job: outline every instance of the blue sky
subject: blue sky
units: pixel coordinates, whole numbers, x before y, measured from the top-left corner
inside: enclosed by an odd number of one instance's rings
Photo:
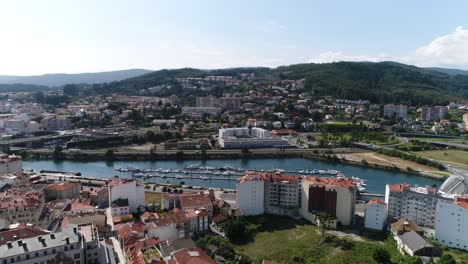
[[[423,66],[438,66],[468,69],[468,1],[359,1],[201,1],[179,1],[61,0],[16,0],[0,2],[0,74],[24,75],[63,72],[69,73],[102,71],[132,68],[142,68],[153,69],[186,67],[213,68],[241,66],[275,66],[307,62],[324,62],[344,60],[367,60],[371,61],[392,60]]]

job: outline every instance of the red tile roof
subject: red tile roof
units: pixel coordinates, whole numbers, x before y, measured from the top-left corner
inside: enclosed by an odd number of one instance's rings
[[[173,253],[172,254],[172,258],[170,263],[179,264],[213,264],[217,263],[202,250],[199,248],[186,248],[180,250]]]
[[[251,171],[247,171],[244,176],[238,179],[238,183],[241,183],[247,181],[267,181],[276,182],[285,181],[294,182],[298,182],[302,179],[301,178],[300,176],[295,176],[282,174],[272,173],[263,172]]]
[[[456,197],[455,204],[457,204],[457,205],[462,207],[466,209],[468,209],[468,195],[462,195],[464,196],[460,196]]]
[[[386,205],[386,204],[382,199],[376,198],[374,198],[367,202],[367,205],[378,204],[382,205]]]
[[[399,184],[389,185],[389,187],[390,191],[395,192],[401,192],[405,189],[410,188],[410,186],[411,185],[403,183],[405,184]]]
[[[327,178],[313,177],[309,177],[304,179],[310,184],[329,187],[339,187],[351,189],[356,187],[356,185],[353,179],[347,178]]]
[[[29,238],[38,236],[43,235],[49,234],[50,232],[46,230],[41,229],[32,225],[26,224],[14,224],[16,225],[11,225],[10,228],[0,231],[0,246],[5,244],[9,241],[15,241],[21,239]]]
[[[51,184],[44,188],[44,190],[62,191],[67,190],[72,188],[76,188],[81,185],[80,183],[70,182],[58,182],[60,183],[55,183]]]
[[[180,203],[182,208],[190,207],[206,207],[211,205],[212,204],[211,200],[208,195],[195,193],[191,195],[181,196],[180,197]]]

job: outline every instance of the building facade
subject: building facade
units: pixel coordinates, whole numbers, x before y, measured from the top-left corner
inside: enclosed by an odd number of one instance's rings
[[[306,219],[313,223],[317,222],[316,214],[320,212],[326,213],[334,219],[333,224],[335,228],[339,221],[343,225],[351,225],[354,216],[356,195],[356,185],[352,179],[340,178],[314,178],[310,177],[303,180],[302,183],[301,203],[300,214]]]
[[[405,105],[400,105],[386,104],[388,105],[384,105],[383,112],[383,116],[389,118],[391,118],[395,116],[397,118],[406,119],[407,117],[407,106]]]
[[[19,156],[13,155],[1,154],[0,157],[0,175],[9,174],[14,174],[21,173],[22,171],[22,158]]]
[[[453,203],[440,201],[437,204],[435,227],[435,239],[437,242],[449,247],[457,248],[463,250],[468,250],[468,195],[456,197]]]
[[[448,108],[445,106],[436,106],[432,107],[423,107],[419,110],[421,110],[420,115],[420,119],[424,121],[439,121],[446,118],[448,112]]]
[[[236,185],[236,206],[242,211],[243,215],[260,215],[265,212],[264,208],[265,186],[264,179],[261,175],[252,173],[252,174],[247,173],[243,177],[239,178]]]
[[[402,218],[411,220],[424,227],[432,229],[434,228],[435,220],[436,206],[439,200],[449,202],[453,201],[453,196],[445,194],[434,188],[422,187],[411,187],[407,184],[386,185],[385,202],[387,204],[388,214],[388,218],[398,219]]]
[[[137,212],[138,207],[145,206],[145,190],[143,185],[139,184],[136,180],[132,179],[121,179],[116,176],[108,180],[109,196],[109,202],[111,203],[115,201],[120,198],[121,199],[128,199],[129,209],[131,213]]]
[[[387,222],[387,218],[388,214],[387,210],[387,206],[383,200],[375,198],[367,202],[365,207],[364,228],[372,230],[381,231],[385,229]]]

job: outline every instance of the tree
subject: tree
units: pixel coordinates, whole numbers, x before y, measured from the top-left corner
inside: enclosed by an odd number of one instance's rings
[[[108,149],[105,154],[105,155],[108,159],[112,159],[113,158],[115,154],[113,149]]]
[[[77,85],[73,84],[66,84],[63,88],[63,94],[66,95],[70,96],[74,96],[78,95],[79,90]]]
[[[449,254],[443,254],[440,259],[439,264],[456,264],[456,262],[453,256]]]
[[[318,212],[315,216],[316,220],[318,220],[320,225],[322,228],[322,237],[326,236],[325,235],[325,229],[326,225],[329,221],[333,219],[328,213],[324,212]]]
[[[382,247],[379,247],[375,249],[373,253],[373,258],[377,263],[381,264],[385,264],[390,263],[390,262],[391,257],[388,251]]]
[[[226,237],[232,242],[238,244],[246,243],[251,238],[251,234],[245,225],[245,224],[239,221],[235,220],[236,221],[229,221],[226,223],[225,230]]]

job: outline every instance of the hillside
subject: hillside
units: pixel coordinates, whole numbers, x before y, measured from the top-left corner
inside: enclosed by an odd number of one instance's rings
[[[428,69],[445,73],[452,75],[468,75],[468,70],[453,69],[445,68],[434,67],[430,67],[426,69]]]
[[[132,69],[126,70],[104,72],[90,73],[68,74],[49,74],[33,76],[14,76],[0,75],[0,84],[28,84],[48,86],[51,87],[56,86],[60,86],[73,83],[76,84],[87,84],[102,83],[122,80],[145,74],[151,72],[150,70],[140,69]]]
[[[368,99],[375,103],[404,103],[412,105],[433,104],[439,104],[446,103],[451,100],[466,100],[468,96],[468,75],[452,75],[429,69],[420,68],[413,66],[390,62],[373,63],[369,62],[340,62],[336,63],[312,64],[301,64],[272,68],[238,68],[214,70],[184,69],[157,71],[137,77],[106,84],[94,85],[95,91],[99,93],[109,93],[116,92],[130,94],[139,94],[142,90],[162,84],[171,85],[171,90],[162,90],[162,95],[176,94],[183,96],[198,94],[194,91],[188,91],[182,88],[175,78],[180,77],[202,77],[208,75],[228,75],[237,77],[242,73],[255,73],[258,80],[274,81],[284,79],[306,79],[306,91],[318,95],[328,95],[342,98],[355,99]],[[211,93],[232,89],[220,86],[219,89],[213,89]]]

